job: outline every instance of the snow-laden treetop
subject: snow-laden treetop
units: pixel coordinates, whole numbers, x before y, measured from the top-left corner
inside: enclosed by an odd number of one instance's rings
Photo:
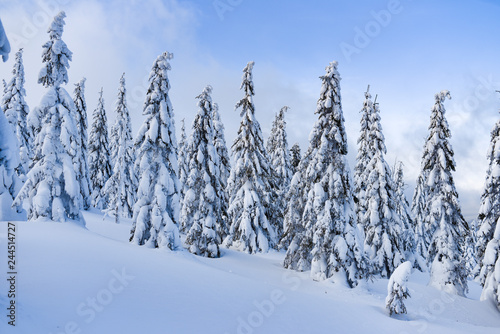
[[[254,90],[252,74],[253,67],[255,63],[253,61],[249,61],[243,71],[242,82],[240,88],[244,90],[246,96],[236,104],[235,109],[237,109],[242,106],[242,110],[240,113],[241,118],[246,112],[248,108],[253,115],[254,109],[252,96],[254,95]]]
[[[45,63],[45,67],[40,70],[38,82],[43,84],[46,87],[59,86],[63,83],[68,83],[67,69],[69,68],[69,63],[72,59],[72,52],[67,47],[66,43],[61,39],[63,31],[64,21],[66,15],[64,11],[61,11],[54,19],[48,30],[50,40],[43,45],[42,62]]]
[[[344,124],[344,119],[341,105],[340,84],[341,77],[337,70],[338,62],[333,60],[325,69],[326,71],[325,75],[321,76],[322,86],[315,113],[320,115],[320,119],[323,117],[332,124],[329,126],[330,130],[326,135],[335,141],[339,153],[343,154],[347,154],[347,139]]]

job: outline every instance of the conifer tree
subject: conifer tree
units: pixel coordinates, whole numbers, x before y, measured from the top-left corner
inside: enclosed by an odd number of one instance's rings
[[[412,206],[411,210],[414,218],[415,232],[415,244],[416,242],[415,254],[425,260],[428,258],[428,249],[432,235],[425,224],[425,219],[428,214],[426,210],[427,194],[428,190],[427,185],[427,178],[428,170],[422,168],[416,182],[416,186],[414,192],[412,200]],[[427,266],[419,269],[425,271]]]
[[[15,54],[15,61],[12,73],[13,77],[8,84],[4,81],[4,95],[2,101],[2,107],[9,122],[13,128],[19,144],[20,152],[20,165],[16,167],[17,176],[24,176],[29,170],[33,153],[33,139],[30,135],[27,125],[27,116],[29,112],[29,108],[25,100],[26,93],[24,88],[25,78],[22,54],[24,53],[22,48]]]
[[[389,280],[388,287],[388,295],[386,298],[386,307],[389,311],[389,315],[396,314],[403,314],[407,313],[407,311],[403,301],[410,296],[409,290],[407,286],[407,282],[411,273],[412,265],[410,261],[406,261],[397,267],[393,274],[391,276]]]
[[[106,182],[104,189],[104,193],[108,196],[108,203],[106,212],[114,214],[116,223],[119,223],[120,217],[130,218],[133,213],[133,206],[136,201],[137,187],[137,179],[134,170],[134,157],[132,144],[131,123],[126,101],[125,74],[123,74],[120,80],[120,84],[116,106],[116,121],[113,127],[112,151],[114,155],[110,160],[114,161],[112,174]]]
[[[427,138],[422,166],[428,171],[427,185],[429,193],[427,198],[426,209],[429,214],[424,222],[427,230],[433,232],[427,260],[431,267],[429,284],[445,291],[463,296],[467,289],[467,273],[463,255],[465,251],[465,238],[469,231],[467,223],[462,216],[458,200],[458,196],[451,173],[455,170],[454,154],[448,139],[451,135],[445,115],[445,110],[443,104],[446,98],[451,98],[449,91],[443,91],[435,96],[435,104],[432,110],[429,136]]]
[[[61,222],[67,219],[78,219],[81,199],[79,185],[73,163],[77,155],[77,148],[79,144],[78,129],[74,119],[76,108],[73,101],[65,89],[61,85],[68,82],[67,68],[72,57],[72,53],[61,38],[63,31],[65,13],[61,12],[55,17],[48,30],[50,40],[43,45],[42,61],[45,65],[40,72],[38,82],[44,85],[48,90],[34,114],[39,118],[37,123],[41,125],[34,142],[35,148],[34,166],[27,175],[27,179],[13,204],[18,205],[25,199],[29,204],[28,211],[28,220],[35,220],[41,217]]]
[[[363,261],[360,237],[357,230],[352,191],[351,179],[347,159],[347,143],[340,94],[340,76],[337,70],[337,62],[332,62],[326,69],[326,74],[321,77],[322,86],[316,110],[318,117],[311,134],[309,147],[305,154],[293,179],[288,197],[290,199],[285,217],[285,227],[294,234],[285,258],[284,267],[301,271],[311,269],[311,277],[316,280],[326,279],[340,272],[351,286],[355,286],[362,272]]]
[[[364,197],[366,204],[366,210],[363,214],[361,222],[365,229],[365,250],[371,263],[371,273],[382,277],[389,278],[396,268],[405,261],[405,256],[401,238],[404,231],[396,206],[396,188],[389,165],[385,160],[386,148],[380,122],[380,113],[378,104],[374,104],[374,111],[370,114],[368,139],[370,143],[369,151],[373,154],[366,168],[368,174],[366,180],[366,191]]]
[[[358,221],[363,222],[363,217],[367,209],[367,204],[365,198],[365,194],[368,181],[369,171],[367,168],[370,161],[373,155],[373,153],[370,148],[371,145],[370,140],[370,127],[372,114],[374,113],[374,104],[371,99],[371,95],[369,92],[369,85],[365,94],[365,99],[362,110],[360,111],[362,115],[360,123],[361,127],[360,136],[357,141],[358,145],[358,152],[356,158],[356,165],[354,168],[354,193],[356,204],[356,209]]]
[[[224,132],[224,126],[220,116],[217,103],[214,103],[212,117],[214,129],[214,146],[218,155],[219,160],[221,191],[219,195],[221,198],[221,210],[224,224],[218,224],[216,228],[221,228],[216,235],[220,238],[219,243],[220,245],[229,233],[228,207],[229,203],[227,188],[229,178],[231,170],[230,159],[226,143]]]
[[[103,190],[107,180],[111,177],[112,170],[110,162],[109,143],[107,119],[106,113],[104,107],[103,91],[101,87],[97,108],[94,110],[93,117],[93,121],[90,133],[90,139],[88,144],[89,164],[89,173],[91,193],[91,205],[101,210],[105,209],[108,201],[108,196]]]
[[[401,236],[402,248],[405,254],[405,259],[411,261],[413,266],[414,266],[420,270],[424,270],[420,267],[425,267],[423,259],[416,257],[415,252],[416,247],[415,234],[415,229],[413,219],[410,213],[409,205],[405,193],[406,185],[404,179],[403,163],[401,161],[395,165],[393,176],[395,185],[396,212],[402,224],[403,231]]]
[[[290,161],[292,172],[292,177],[296,172],[301,160],[301,151],[300,147],[298,143],[295,143],[290,150]]]
[[[273,122],[271,132],[267,142],[267,150],[270,160],[272,170],[274,173],[274,181],[277,187],[277,200],[275,204],[275,210],[277,211],[279,219],[276,223],[283,224],[283,214],[287,202],[285,198],[287,192],[288,192],[290,183],[293,176],[288,145],[286,129],[285,113],[288,111],[289,107],[284,106],[276,116]]]
[[[87,142],[88,144],[87,123],[87,110],[84,92],[86,79],[84,77],[81,81],[75,84],[74,101],[76,108],[75,118],[78,129],[79,142],[77,155],[75,163],[77,166],[77,178],[79,181],[80,191],[82,198],[83,209],[85,210],[89,209],[91,200],[90,195],[90,182],[89,178],[88,155]]]
[[[500,216],[500,120],[498,120],[491,131],[491,135],[490,144],[487,157],[488,163],[484,188],[481,198],[481,202],[477,222],[479,229],[477,233],[476,252],[476,257],[480,267],[479,281],[484,284],[488,271],[492,268],[488,268],[484,265],[483,261],[488,243],[494,239],[494,233],[497,227]],[[490,266],[492,261],[490,260]]]
[[[491,299],[494,303],[496,307],[500,310],[500,224],[496,224],[492,239],[488,242],[484,252],[484,255],[481,261],[481,270],[480,275],[481,283],[483,286],[483,290],[481,296],[481,300]]]
[[[178,170],[177,157],[177,142],[175,133],[173,109],[169,97],[170,84],[168,77],[168,72],[171,68],[169,61],[174,56],[168,52],[163,52],[154,62],[149,78],[149,85],[144,106],[143,114],[147,117],[139,132],[135,145],[138,156],[136,163],[136,168],[140,173],[140,180],[137,195],[137,202],[134,207],[133,223],[130,240],[133,244],[144,245],[154,248],[165,247],[171,250],[175,250],[181,247],[178,228],[180,205],[180,185],[177,175]]]
[[[224,190],[221,180],[221,173],[219,155],[214,146],[215,134],[213,120],[214,105],[211,98],[212,86],[207,86],[202,93],[197,97],[199,110],[193,123],[192,132],[189,142],[190,147],[187,162],[189,172],[186,182],[186,194],[182,209],[181,220],[187,222],[182,224],[190,227],[186,240],[190,252],[195,254],[213,258],[220,256],[218,231],[223,229],[217,225],[225,225],[223,212]]]
[[[184,198],[184,190],[187,177],[188,171],[186,164],[186,156],[187,152],[186,151],[188,147],[187,142],[187,138],[185,128],[185,119],[181,119],[181,130],[180,139],[178,147],[178,162],[179,168],[178,172],[180,184],[181,186],[180,199],[181,205]],[[181,224],[180,228],[181,232],[187,232],[187,229]]]
[[[243,71],[243,80],[240,88],[244,91],[245,95],[236,105],[235,109],[242,108],[240,114],[242,118],[237,137],[232,146],[233,157],[235,164],[231,171],[228,183],[228,192],[229,198],[228,217],[230,224],[230,231],[223,243],[228,247],[232,245],[238,249],[248,253],[265,252],[277,246],[279,236],[278,231],[279,226],[273,224],[274,213],[273,208],[275,197],[271,166],[264,146],[261,128],[255,117],[255,108],[253,102],[254,88],[252,78],[252,71],[254,62],[249,62]]]

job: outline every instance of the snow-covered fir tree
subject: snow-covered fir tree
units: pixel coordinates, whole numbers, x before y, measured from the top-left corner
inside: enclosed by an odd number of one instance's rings
[[[280,191],[286,191],[293,175],[292,172],[290,154],[288,147],[288,143],[286,129],[285,113],[288,111],[289,107],[285,106],[277,113],[273,122],[271,131],[267,143],[266,147],[271,163],[271,165],[275,172],[275,178],[280,187]]]
[[[240,250],[248,253],[265,252],[272,248],[276,248],[279,236],[279,226],[275,225],[273,208],[276,199],[275,186],[272,179],[273,173],[264,145],[261,128],[255,117],[255,108],[253,102],[254,88],[252,78],[252,71],[254,62],[249,62],[243,71],[243,80],[240,88],[244,91],[245,96],[236,105],[236,109],[241,108],[240,114],[242,118],[237,137],[232,146],[233,157],[235,163],[228,180],[228,192],[229,198],[228,217],[230,225],[229,236],[223,241],[226,246],[233,246]]]
[[[496,307],[500,310],[500,224],[496,224],[496,226],[492,238],[488,242],[485,249],[483,258],[481,260],[481,269],[480,276],[483,289],[481,296],[481,300],[485,300],[492,299]]]
[[[104,189],[104,193],[108,196],[108,202],[106,212],[114,215],[118,224],[120,217],[130,218],[133,213],[133,206],[136,201],[137,189],[137,178],[134,171],[134,154],[131,131],[131,122],[126,101],[125,74],[123,74],[120,80],[120,84],[116,106],[116,120],[112,131],[111,150],[112,154],[111,158],[113,169],[112,174],[106,182]]]
[[[347,158],[347,140],[345,131],[340,92],[340,76],[337,70],[337,62],[332,62],[326,68],[326,74],[321,77],[322,86],[316,110],[318,117],[311,134],[309,147],[300,163],[297,173],[294,175],[288,196],[289,201],[285,218],[286,233],[294,235],[292,241],[288,248],[284,262],[284,267],[301,271],[311,269],[311,277],[316,280],[326,279],[338,273],[352,286],[357,285],[357,280],[362,274],[363,263],[362,241],[357,230],[350,173]]]
[[[395,185],[395,190],[396,212],[402,224],[403,230],[401,237],[402,248],[405,254],[405,259],[410,261],[417,269],[422,270],[425,265],[424,261],[419,257],[417,258],[415,254],[416,245],[413,219],[411,215],[408,201],[405,194],[406,184],[404,180],[404,175],[403,164],[400,160],[395,166],[393,174]]]
[[[13,69],[13,76],[9,83],[5,83],[2,105],[5,115],[13,128],[19,144],[20,152],[20,164],[16,169],[18,176],[25,175],[29,170],[33,153],[33,139],[30,135],[27,125],[27,116],[29,112],[29,108],[25,100],[26,93],[24,88],[25,78],[22,54],[24,49],[20,49],[15,56],[15,61]]]
[[[211,97],[212,87],[208,85],[201,94],[197,97],[199,110],[193,122],[192,133],[189,142],[190,147],[187,162],[189,172],[186,182],[186,191],[181,213],[181,220],[184,226],[190,226],[186,241],[189,251],[194,254],[214,258],[220,255],[219,248],[220,238],[217,231],[225,229],[216,226],[224,224],[225,213],[223,213],[224,189],[221,180],[221,173],[219,156],[214,146],[215,133],[214,135],[213,113],[214,107]]]
[[[301,160],[301,151],[300,147],[298,143],[295,143],[290,150],[290,163],[292,171],[292,175],[294,175],[296,172]]]
[[[114,168],[116,162],[121,138],[123,135],[127,141],[133,143],[132,128],[130,115],[126,99],[125,76],[125,72],[120,79],[120,85],[116,105],[115,111],[117,116],[113,125],[110,130],[110,153],[111,163]],[[132,148],[130,151],[131,156],[134,157],[134,151]]]
[[[181,205],[184,198],[184,189],[187,177],[188,171],[186,163],[187,138],[185,128],[185,119],[181,119],[181,129],[180,140],[178,146],[178,164],[179,168],[178,172],[178,176],[181,186],[181,190],[180,197]],[[180,228],[181,232],[188,232],[181,224]]]
[[[390,277],[388,285],[388,295],[386,298],[386,307],[389,311],[389,315],[396,314],[403,314],[408,313],[404,304],[404,299],[410,297],[409,290],[407,286],[407,282],[411,273],[412,268],[412,264],[410,261],[406,261],[397,267],[394,272]]]
[[[443,91],[435,95],[435,104],[432,109],[431,122],[429,128],[430,132],[426,142],[424,157],[422,164],[423,168],[429,171],[427,180],[428,194],[426,206],[428,214],[424,222],[426,230],[431,231],[432,238],[429,248],[427,261],[430,265],[430,285],[448,292],[463,296],[467,290],[467,273],[463,255],[465,251],[465,238],[469,231],[468,225],[462,216],[452,174],[455,169],[454,153],[448,139],[451,135],[445,115],[445,110],[443,103],[446,98],[451,98],[449,91]]]
[[[427,178],[428,170],[422,168],[416,182],[416,186],[413,194],[411,210],[414,218],[415,250],[416,255],[424,260],[427,260],[428,254],[428,248],[431,238],[431,234],[426,225],[425,224],[425,219],[427,215],[426,207],[427,197]],[[424,268],[418,268],[422,271],[426,271],[427,264]]]
[[[492,240],[500,218],[500,120],[498,120],[492,129],[490,143],[487,156],[488,164],[483,192],[481,196],[481,203],[477,220],[478,229],[476,247],[476,257],[480,267],[479,281],[484,284],[489,269],[485,267],[483,260],[488,243]]]
[[[219,228],[217,236],[221,238],[220,242],[221,244],[229,232],[228,210],[229,200],[227,190],[228,181],[231,170],[231,162],[226,143],[224,132],[224,126],[222,120],[221,120],[217,103],[214,103],[212,117],[214,129],[214,146],[219,157],[220,179],[222,190],[219,196],[221,196],[221,209],[223,216],[223,220],[226,224],[220,224],[216,226]]]
[[[361,127],[360,131],[360,135],[357,141],[358,149],[356,159],[356,164],[354,168],[354,193],[356,204],[356,210],[358,221],[362,222],[364,221],[363,216],[367,209],[367,204],[365,199],[365,195],[369,174],[368,165],[373,155],[370,146],[370,130],[371,118],[374,111],[374,104],[371,99],[371,95],[369,92],[369,85],[365,94],[365,100],[363,104],[363,108],[361,110],[361,118],[360,123]]]
[[[173,109],[169,97],[170,85],[167,72],[171,69],[169,61],[174,56],[168,52],[163,52],[154,62],[149,78],[149,85],[143,111],[146,119],[139,132],[135,145],[138,156],[136,167],[140,174],[140,179],[137,194],[137,202],[134,207],[133,223],[130,240],[133,244],[144,245],[154,248],[163,247],[174,250],[181,246],[178,227],[180,206],[180,190],[181,186],[177,176],[178,169],[177,158],[177,143],[175,131]]]
[[[365,230],[365,250],[371,265],[371,273],[382,277],[389,278],[396,268],[405,261],[405,254],[402,237],[405,230],[399,216],[397,209],[396,186],[393,180],[391,169],[385,160],[386,148],[380,120],[380,113],[378,104],[374,104],[374,111],[370,114],[368,139],[370,144],[369,150],[372,156],[366,167],[367,172],[365,196],[366,210],[363,214],[360,221]]]
[[[86,79],[84,78],[75,85],[74,96],[74,101],[76,108],[75,118],[78,129],[79,142],[77,155],[74,163],[77,167],[76,170],[80,188],[82,208],[85,210],[89,209],[91,204],[90,191],[89,169],[88,162],[88,150],[87,145],[88,141],[87,126],[87,108],[84,93]]]
[[[17,210],[12,209],[13,200],[17,195],[22,184],[15,170],[19,165],[19,158],[18,160],[19,150],[17,140],[11,125],[0,108],[0,192],[0,221],[15,219],[15,211]]]
[[[43,45],[42,59],[45,65],[40,72],[38,82],[44,85],[48,89],[35,113],[41,126],[34,142],[35,151],[34,164],[27,176],[27,180],[13,204],[18,205],[25,199],[28,204],[28,220],[35,220],[39,218],[45,218],[57,221],[64,221],[68,219],[78,219],[81,200],[79,184],[73,163],[77,155],[78,145],[80,145],[78,130],[74,117],[76,110],[74,102],[65,89],[61,85],[68,82],[67,68],[72,57],[72,53],[61,38],[63,31],[65,13],[61,12],[55,17],[48,30],[50,40]]]
[[[284,106],[276,115],[275,119],[273,122],[271,131],[267,142],[266,149],[269,156],[272,170],[274,173],[274,181],[277,186],[277,200],[275,203],[275,209],[279,214],[279,219],[276,223],[283,224],[282,216],[286,206],[286,200],[285,196],[288,191],[291,180],[293,176],[287,139],[285,114],[290,107]]]
[[[101,87],[97,108],[93,111],[93,118],[88,145],[89,174],[91,193],[91,204],[92,206],[101,210],[105,209],[108,201],[108,196],[103,190],[107,180],[110,178],[112,171],[110,160],[108,131],[107,118],[104,106],[103,91]]]

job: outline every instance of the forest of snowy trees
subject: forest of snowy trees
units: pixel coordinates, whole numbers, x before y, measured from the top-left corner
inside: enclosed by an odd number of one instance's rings
[[[25,100],[23,50],[17,50],[11,79],[5,81],[0,116],[0,221],[25,216],[29,221],[46,220],[61,222],[80,219],[81,211],[94,208],[114,217],[117,224],[124,217],[133,221],[129,241],[135,245],[176,251],[184,248],[196,255],[215,258],[223,255],[222,248],[229,247],[251,254],[274,250],[286,253],[283,265],[287,269],[310,272],[311,278],[318,281],[332,278],[354,288],[363,279],[389,278],[396,272],[387,302],[391,312],[399,313],[405,310],[401,300],[409,295],[404,283],[410,269],[430,272],[430,285],[450,293],[463,296],[467,291],[467,278],[476,278],[483,287],[482,299],[493,299],[500,311],[500,203],[500,120],[493,126],[484,188],[476,224],[469,224],[462,215],[453,175],[456,167],[450,142],[451,130],[446,119],[445,101],[452,97],[447,90],[436,93],[431,111],[427,137],[424,143],[420,169],[411,205],[405,195],[404,163],[398,162],[391,168],[385,157],[387,153],[382,125],[383,109],[367,89],[360,104],[360,129],[355,167],[351,170],[347,160],[348,149],[337,62],[330,62],[321,78],[321,88],[314,113],[316,120],[303,156],[298,144],[289,147],[285,116],[293,110],[285,106],[277,113],[268,140],[263,137],[253,97],[259,91],[254,86],[252,74],[254,62],[249,62],[243,69],[240,99],[234,97],[241,121],[236,138],[229,149],[226,143],[223,123],[209,84],[196,98],[198,111],[192,123],[182,121],[178,143],[173,108],[169,96],[172,53],[164,52],[153,62],[143,109],[144,122],[134,139],[127,101],[125,74],[119,79],[115,124],[108,124],[102,89],[89,126],[84,77],[77,82],[72,97],[65,88],[69,81],[68,71],[72,53],[62,38],[66,15],[61,11],[48,28],[49,39],[42,47],[42,66],[37,81],[46,88],[40,105],[29,108]],[[5,62],[9,52],[3,36],[0,40],[0,50]]]

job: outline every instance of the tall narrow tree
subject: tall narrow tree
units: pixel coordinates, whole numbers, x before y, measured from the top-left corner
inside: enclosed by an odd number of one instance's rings
[[[108,129],[106,113],[104,107],[103,91],[101,87],[97,108],[94,110],[93,117],[93,121],[90,133],[90,139],[88,144],[89,164],[89,173],[91,192],[91,205],[101,210],[105,209],[108,201],[108,195],[103,190],[107,180],[111,177],[112,170],[110,162]]]
[[[113,131],[112,150],[114,156],[110,159],[114,161],[112,174],[105,184],[104,191],[109,199],[106,212],[114,215],[116,223],[119,223],[120,217],[130,218],[133,213],[133,206],[136,201],[137,187],[137,179],[133,168],[134,160],[131,131],[131,123],[126,100],[125,78],[123,74],[120,80],[120,84],[116,106],[116,121],[113,127]]]
[[[91,201],[90,194],[90,186],[88,160],[88,150],[87,146],[88,142],[87,126],[87,108],[84,93],[86,79],[84,78],[75,85],[74,96],[74,101],[76,108],[76,112],[75,117],[78,130],[79,140],[78,151],[75,163],[77,166],[77,178],[79,182],[81,197],[82,195],[82,203],[83,209],[87,210],[90,206]]]
[[[427,178],[428,170],[423,168],[422,168],[416,182],[416,186],[413,195],[411,209],[414,217],[415,241],[416,243],[415,254],[425,260],[428,258],[428,249],[432,236],[425,223],[425,219],[427,215],[427,208],[426,206],[428,193]],[[427,266],[419,268],[423,271],[425,271]]]
[[[138,155],[135,168],[140,171],[140,180],[137,195],[137,202],[134,207],[134,213],[130,241],[135,244],[156,248],[163,247],[173,250],[181,247],[178,228],[180,204],[180,185],[177,175],[178,168],[177,159],[177,142],[175,133],[173,109],[169,97],[170,85],[167,72],[171,69],[169,61],[174,56],[168,52],[163,52],[154,62],[149,79],[149,85],[144,106],[143,114],[147,117],[139,132],[135,145]]]
[[[16,169],[18,176],[24,176],[29,170],[33,153],[33,139],[30,135],[27,125],[27,116],[29,112],[29,108],[25,100],[26,93],[24,88],[25,78],[22,54],[24,53],[22,48],[15,54],[15,61],[13,69],[13,76],[9,83],[5,83],[4,94],[2,101],[2,107],[9,122],[13,128],[19,144],[20,152],[20,164]]]
[[[445,115],[445,110],[443,103],[446,98],[451,98],[449,91],[443,91],[435,95],[435,104],[432,109],[431,118],[422,166],[428,171],[427,187],[429,191],[426,204],[427,215],[425,222],[426,229],[432,232],[432,237],[427,260],[431,267],[429,284],[445,291],[463,296],[467,289],[467,274],[463,254],[465,254],[465,239],[469,229],[467,223],[462,216],[452,174],[455,169],[454,153],[448,139],[451,135]]]
[[[311,134],[309,147],[305,154],[293,179],[288,198],[295,198],[289,202],[285,219],[285,225],[295,234],[285,256],[284,267],[302,271],[310,269],[312,278],[316,280],[326,279],[338,273],[352,286],[356,285],[361,272],[363,262],[360,236],[357,232],[350,173],[347,160],[347,140],[345,131],[340,92],[340,76],[337,70],[337,62],[332,62],[326,69],[326,74],[321,77],[322,86],[316,110],[318,117]]]
[[[220,257],[218,231],[222,229],[217,225],[225,225],[223,212],[224,190],[221,180],[221,172],[219,156],[214,145],[214,129],[213,118],[214,106],[211,98],[212,86],[207,86],[202,93],[197,97],[199,110],[194,120],[189,145],[190,145],[188,161],[188,168],[189,172],[186,183],[186,196],[183,204],[181,220],[189,221],[183,225],[191,226],[186,239],[187,244],[191,253],[208,257]]]
[[[51,39],[43,45],[42,59],[45,65],[40,72],[38,82],[44,85],[48,90],[34,114],[40,116],[39,123],[41,127],[35,138],[35,153],[34,166],[27,175],[27,180],[13,204],[19,205],[25,199],[28,203],[28,220],[34,220],[40,218],[45,218],[57,221],[64,221],[68,219],[78,219],[81,199],[79,185],[73,163],[76,157],[76,149],[80,143],[78,133],[78,129],[74,119],[76,111],[75,104],[65,89],[61,85],[68,82],[67,68],[72,57],[72,53],[61,38],[63,31],[65,13],[61,12],[55,17],[48,30]]]
[[[404,165],[400,160],[394,167],[393,178],[394,176],[395,187],[396,211],[402,224],[403,230],[401,237],[402,245],[405,255],[405,259],[411,262],[414,267],[422,271],[423,271],[426,266],[422,258],[415,253],[416,249],[415,230],[414,223],[409,206],[410,206],[405,194],[407,186],[404,180]]]
[[[386,148],[380,122],[380,113],[378,102],[370,115],[368,139],[370,144],[369,151],[373,154],[365,168],[368,172],[366,180],[366,191],[364,197],[366,204],[366,210],[363,214],[361,222],[365,229],[365,250],[371,263],[371,273],[382,277],[389,278],[397,267],[405,261],[405,254],[401,237],[405,231],[397,211],[396,186],[393,180],[391,169],[385,160]]]
[[[283,223],[283,215],[286,205],[286,193],[288,192],[291,180],[293,176],[287,137],[286,128],[285,113],[288,111],[289,107],[285,106],[276,114],[275,120],[273,122],[271,132],[266,146],[274,176],[275,183],[277,187],[277,200],[274,205],[278,215],[279,220],[277,222],[281,226]]]
[[[368,182],[369,172],[367,168],[370,161],[374,153],[371,149],[370,127],[372,114],[374,113],[374,105],[369,92],[369,85],[365,94],[365,100],[363,104],[363,107],[360,112],[362,113],[360,124],[361,126],[360,135],[357,141],[358,145],[358,150],[356,158],[356,164],[354,168],[354,193],[356,204],[356,209],[358,221],[362,222],[364,221],[363,217],[367,209],[367,204],[365,198],[365,194]]]
[[[481,300],[492,299],[496,307],[500,310],[500,224],[496,224],[492,238],[487,243],[481,263],[481,270],[480,275],[481,283],[483,286],[483,290],[481,296]]]
[[[266,252],[271,248],[276,248],[278,235],[277,227],[273,223],[273,206],[275,198],[271,167],[264,145],[260,126],[255,117],[255,108],[253,102],[254,88],[252,78],[252,70],[255,62],[249,62],[243,71],[243,80],[240,88],[244,91],[245,96],[236,105],[236,109],[241,108],[240,114],[242,118],[237,137],[232,146],[233,156],[235,164],[231,171],[228,182],[229,204],[228,215],[231,226],[228,237],[224,241],[226,246],[234,246],[238,249],[247,253]]]
[[[221,198],[221,210],[224,224],[217,225],[218,231],[217,235],[220,239],[219,245],[225,239],[229,232],[228,209],[228,198],[227,187],[231,169],[230,159],[226,143],[224,132],[224,126],[220,116],[219,109],[217,103],[214,103],[212,117],[214,129],[214,146],[219,157],[220,179],[222,189],[220,194]]]
[[[181,130],[180,139],[178,147],[178,164],[179,166],[178,175],[181,186],[180,198],[181,204],[184,198],[184,190],[187,177],[188,171],[186,164],[187,144],[187,138],[185,128],[185,119],[181,119]],[[180,228],[181,232],[187,232],[187,229],[181,224]]]
[[[484,284],[488,272],[491,268],[491,262],[489,269],[483,262],[487,245],[494,237],[494,233],[497,227],[500,216],[500,120],[498,120],[491,131],[491,135],[490,144],[487,157],[488,163],[484,188],[481,198],[481,202],[477,222],[479,229],[477,233],[476,254],[477,260],[480,265],[480,273],[479,277],[481,284]]]

